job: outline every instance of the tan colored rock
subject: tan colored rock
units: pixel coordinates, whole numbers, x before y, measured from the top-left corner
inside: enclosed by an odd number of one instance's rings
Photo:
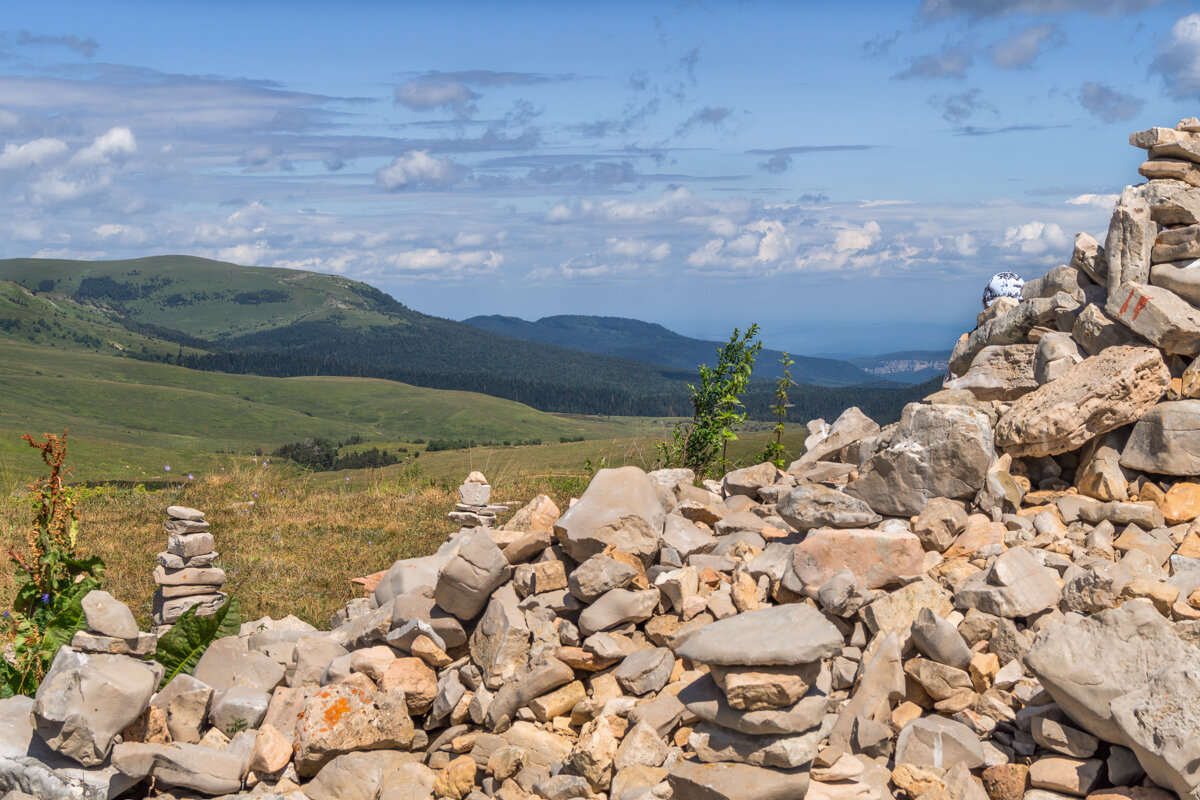
[[[546,722],[556,717],[567,715],[580,702],[587,698],[587,693],[582,681],[574,681],[534,700],[529,704],[529,708],[537,719],[541,722]]]
[[[404,693],[406,704],[410,715],[422,714],[429,710],[433,703],[437,693],[437,674],[419,657],[404,657],[393,660],[379,680],[379,689],[386,692],[398,689]]]
[[[904,763],[896,766],[891,773],[893,783],[913,800],[934,790],[944,788],[943,778],[945,770],[939,768],[918,766],[910,763]],[[1020,800],[1019,796],[1013,800]]]
[[[562,514],[551,498],[543,494],[535,497],[525,506],[516,512],[510,520],[500,527],[503,531],[541,531],[552,532],[554,525]]]
[[[452,800],[462,800],[474,789],[477,766],[473,758],[468,755],[464,755],[451,761],[438,775],[433,784],[433,795],[438,798],[448,798]]]
[[[595,790],[603,790],[609,787],[614,763],[618,748],[618,741],[614,736],[608,718],[602,716],[585,723],[579,734],[579,738],[564,763],[564,768],[570,773],[584,778]]]
[[[1158,504],[1168,525],[1175,525],[1190,522],[1200,516],[1200,484],[1187,481],[1181,481],[1170,488],[1161,502]]]
[[[981,693],[990,688],[1000,668],[999,657],[992,653],[976,653],[968,666],[968,670],[975,691]]]
[[[1200,187],[1200,166],[1193,162],[1181,159],[1164,159],[1149,159],[1140,165],[1138,170],[1141,175],[1150,179],[1167,179],[1178,180],[1195,187]]]
[[[1105,308],[1107,314],[1167,353],[1188,356],[1200,355],[1200,311],[1169,289],[1141,282],[1127,281],[1110,293]]]
[[[1010,401],[1037,388],[1038,383],[1034,375],[1034,360],[1037,346],[1029,344],[993,345],[985,347],[975,356],[966,374],[945,383],[944,388],[970,391],[976,399],[986,401],[993,400]]]
[[[350,668],[351,672],[364,674],[374,682],[378,682],[396,657],[395,651],[386,644],[372,647],[355,650],[350,657]]]
[[[1134,578],[1121,591],[1122,597],[1131,598],[1143,598],[1151,601],[1159,612],[1165,616],[1170,617],[1172,608],[1179,596],[1181,589],[1166,582],[1144,578]]]
[[[1151,347],[1110,347],[1076,365],[1062,377],[1018,399],[999,421],[995,430],[996,445],[1016,457],[1055,455],[1076,449],[1096,436],[1133,422],[1160,399],[1171,377],[1159,351]]]
[[[296,769],[302,777],[315,775],[324,764],[341,754],[361,750],[386,749],[407,749],[413,742],[414,728],[402,692],[370,692],[344,685],[335,685],[318,690],[307,701],[297,726],[295,746]]]
[[[1157,263],[1172,262],[1200,258],[1200,225],[1196,225],[1161,231],[1156,239],[1152,254],[1152,262]]]
[[[714,680],[724,693],[730,706],[738,710],[753,711],[790,706],[799,700],[816,681],[821,669],[821,661],[795,666],[759,666],[755,667],[711,666],[710,672]]]
[[[449,657],[435,642],[425,635],[420,635],[415,638],[410,647],[412,655],[418,657],[431,667],[439,669],[449,665],[452,661]]]
[[[292,742],[270,723],[262,723],[258,729],[255,737],[255,741],[249,764],[249,770],[259,774],[267,774],[276,773],[285,768],[291,760],[293,753]]]
[[[1105,763],[1098,759],[1085,760],[1063,757],[1053,756],[1038,759],[1030,765],[1029,776],[1032,787],[1081,797],[1086,796],[1098,782]]]
[[[1022,800],[1029,787],[1029,767],[1019,763],[1009,763],[991,766],[984,769],[981,776],[984,787],[991,800]]]
[[[843,569],[849,569],[863,587],[872,589],[901,584],[923,573],[924,552],[919,539],[913,533],[855,529],[843,530],[824,528],[812,531],[793,551],[792,570],[802,589],[814,595],[817,589],[836,573]]]

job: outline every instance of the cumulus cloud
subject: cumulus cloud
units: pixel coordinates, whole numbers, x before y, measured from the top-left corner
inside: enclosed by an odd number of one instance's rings
[[[69,149],[67,144],[59,139],[51,138],[41,138],[21,145],[7,144],[0,154],[0,169],[21,169],[30,167],[41,166],[59,159],[67,153]]]
[[[631,258],[648,259],[652,261],[663,261],[671,254],[671,245],[666,242],[655,242],[647,240],[632,238],[623,239],[610,236],[606,241],[606,251],[611,254]]]
[[[1037,256],[1049,253],[1061,253],[1071,245],[1071,240],[1059,224],[1033,221],[1006,228],[1001,245],[1006,248],[1016,249],[1024,254]]]
[[[1045,46],[1063,42],[1064,38],[1052,22],[1028,27],[1017,31],[1007,37],[992,44],[988,51],[993,63],[1003,69],[1029,68]]]
[[[933,19],[946,19],[957,16],[966,16],[973,19],[1001,17],[1016,13],[1035,15],[1046,15],[1079,12],[1089,13],[1098,16],[1115,16],[1140,13],[1158,4],[1161,0],[923,0],[920,11],[921,15]]]
[[[137,142],[130,129],[122,126],[113,128],[95,139],[93,143],[75,153],[70,160],[73,165],[92,167],[103,166],[111,163],[124,161],[137,152]]]
[[[907,68],[894,75],[894,79],[905,80],[913,79],[930,80],[946,78],[961,79],[965,77],[967,71],[974,63],[973,56],[964,45],[945,46],[940,52],[918,57],[912,60]]]
[[[392,270],[410,278],[445,279],[472,277],[496,272],[504,261],[503,255],[493,250],[451,251],[431,247],[414,249],[392,254],[386,257],[385,262]]]
[[[1069,198],[1064,202],[1068,205],[1080,206],[1089,205],[1104,208],[1110,208],[1114,206],[1121,195],[1118,194],[1085,193]]]
[[[389,165],[376,172],[376,183],[379,187],[392,191],[417,187],[445,187],[457,182],[461,176],[461,168],[448,158],[439,158],[430,154],[428,150],[413,150],[399,156]]]
[[[1093,82],[1086,82],[1081,87],[1078,96],[1078,100],[1081,106],[1095,117],[1106,123],[1128,120],[1137,114],[1144,105],[1144,101],[1139,98],[1119,92],[1105,85]],[[1200,14],[1196,17],[1200,21]]]
[[[1172,27],[1170,36],[1160,48],[1150,67],[1151,72],[1160,75],[1168,92],[1177,99],[1191,100],[1200,99],[1200,13],[1192,13],[1177,20]]]

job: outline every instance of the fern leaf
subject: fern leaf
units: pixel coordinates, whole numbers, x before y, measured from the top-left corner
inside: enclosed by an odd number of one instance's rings
[[[154,659],[164,667],[164,675],[160,688],[164,687],[180,673],[191,673],[210,644],[217,639],[238,634],[241,623],[236,597],[232,597],[210,617],[197,616],[195,606],[186,610],[172,628],[159,639]]]

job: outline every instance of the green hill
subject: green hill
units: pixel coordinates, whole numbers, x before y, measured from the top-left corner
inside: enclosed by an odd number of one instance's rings
[[[690,371],[703,363],[711,363],[722,343],[686,337],[657,324],[619,317],[568,315],[549,316],[530,322],[511,316],[489,315],[468,318],[463,323],[507,337],[548,344]],[[837,386],[886,385],[887,381],[844,361],[793,355],[794,365],[789,369],[794,380],[816,386]],[[781,373],[781,351],[764,349],[758,356],[755,377],[761,379],[777,379]]]

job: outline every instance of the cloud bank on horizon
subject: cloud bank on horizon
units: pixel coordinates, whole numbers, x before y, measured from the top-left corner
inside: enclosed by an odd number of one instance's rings
[[[561,312],[639,316],[702,336],[759,321],[771,346],[845,352],[939,346],[972,318],[982,282],[1005,269],[1033,277],[1068,258],[1075,231],[1103,232],[1114,197],[1137,178],[1138,152],[1124,144],[1129,130],[1173,123],[1200,110],[1200,12],[1172,0],[915,0],[876,3],[851,15],[818,3],[654,3],[578,8],[460,2],[419,7],[369,3],[182,7],[69,3],[66,8],[14,7],[0,26],[0,257],[123,258],[169,252],[342,274],[377,285],[416,309],[453,318],[498,312],[530,318]]]

